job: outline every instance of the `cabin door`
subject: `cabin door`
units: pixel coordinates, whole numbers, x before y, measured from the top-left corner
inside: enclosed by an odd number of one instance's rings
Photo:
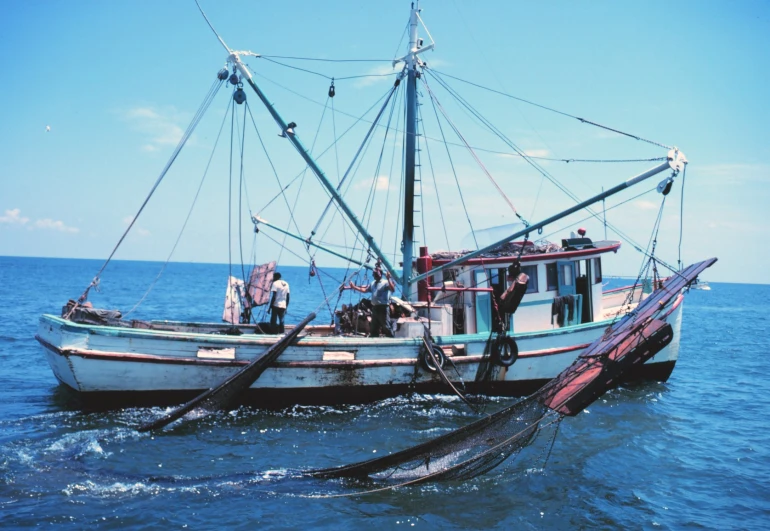
[[[557,261],[558,281],[558,296],[571,295],[576,295],[576,290],[575,282],[576,272],[575,263],[571,261]]]
[[[491,292],[475,292],[475,299],[476,327],[476,333],[490,332],[492,325],[491,296]],[[478,288],[491,288],[487,270],[474,271],[474,285]]]

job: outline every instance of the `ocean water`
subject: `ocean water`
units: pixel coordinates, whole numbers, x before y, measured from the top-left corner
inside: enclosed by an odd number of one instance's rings
[[[101,265],[99,261],[0,257],[0,528],[9,529],[56,526],[77,529],[294,529],[402,529],[770,529],[770,444],[766,443],[770,406],[770,286],[711,283],[711,291],[690,291],[685,302],[680,359],[669,382],[641,384],[611,391],[578,416],[564,419],[554,442],[541,439],[512,461],[477,479],[369,492],[371,485],[298,478],[297,470],[342,465],[395,451],[426,440],[479,418],[454,397],[413,395],[362,405],[330,407],[292,407],[279,410],[244,408],[156,434],[139,433],[135,428],[161,414],[161,408],[131,408],[99,412],[81,411],[70,393],[58,385],[34,337],[40,313],[57,313],[67,300],[79,296]],[[170,264],[132,317],[216,321],[221,317],[228,265]],[[97,306],[129,311],[161,271],[162,263],[113,262],[104,273],[100,292],[91,296]],[[324,288],[302,268],[284,268],[284,276],[293,286],[289,322],[297,322],[329,295],[344,269],[321,275]],[[513,402],[509,398],[492,398],[486,409],[490,413]],[[318,320],[327,320],[329,313],[321,306]]]

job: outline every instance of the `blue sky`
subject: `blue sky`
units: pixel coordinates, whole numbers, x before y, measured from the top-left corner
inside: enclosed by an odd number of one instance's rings
[[[473,2],[425,0],[422,15],[437,47],[423,57],[435,70],[683,150],[690,162],[686,177],[681,257],[686,263],[717,255],[720,260],[704,277],[713,281],[766,283],[764,239],[770,224],[770,169],[768,85],[770,80],[770,4],[764,1],[722,2]],[[0,255],[93,258],[106,258],[154,183],[227,57],[191,1],[9,1],[4,3],[0,26],[2,126],[0,130]],[[229,47],[267,55],[337,59],[384,59],[370,64],[278,60],[317,73],[311,74],[259,59],[248,59],[260,84],[287,121],[296,121],[302,141],[318,153],[389,89],[392,75],[336,81],[335,120],[325,111],[329,78],[395,72],[386,60],[405,52],[401,36],[409,15],[409,2],[200,2]],[[227,87],[220,94],[115,257],[122,259],[165,260],[173,247],[213,151],[212,166],[172,260],[218,263],[238,260],[237,230],[228,246],[229,121],[215,152],[214,145],[228,103]],[[626,159],[665,156],[664,149],[625,137],[446,79],[530,155],[552,158]],[[506,147],[478,127],[473,118],[429,80],[447,114],[473,145],[499,153],[483,153],[484,165],[524,217],[535,222],[573,203],[518,158],[505,155]],[[433,169],[423,159],[425,215],[425,240],[432,250],[460,246],[469,231],[450,166],[441,157],[431,102],[423,89],[424,126]],[[385,214],[398,200],[398,146],[380,137],[373,142],[351,183],[348,198],[389,252],[397,248],[396,214]],[[245,208],[287,227],[286,203],[292,204],[298,229],[305,236],[317,220],[327,196],[309,174],[295,207],[293,194],[265,206],[279,186],[254,134],[250,131]],[[463,194],[475,229],[513,223],[516,219],[468,154],[456,146],[453,155]],[[656,164],[613,164],[563,163],[545,160],[542,166],[583,200]],[[630,199],[659,182],[655,180],[607,204],[627,203],[607,213],[608,220],[646,246],[662,197],[654,193]],[[303,167],[251,93],[251,109],[282,184],[301,174]],[[679,255],[681,176],[667,201],[658,238],[659,256],[674,265]],[[369,125],[362,121],[319,161],[332,180],[344,172]],[[605,268],[606,274],[636,275],[642,257],[627,245]],[[542,234],[556,241],[578,225],[587,227],[591,237],[603,239],[602,224],[577,215]],[[269,239],[253,239],[248,222],[240,239],[259,262],[277,258],[279,251]],[[283,264],[299,265],[307,254],[297,245],[279,257]],[[371,214],[361,214],[373,181],[379,195]],[[350,244],[337,218],[329,233]],[[380,167],[375,166],[381,147],[386,154]],[[320,265],[340,265],[319,255]],[[229,226],[238,226],[236,205]]]

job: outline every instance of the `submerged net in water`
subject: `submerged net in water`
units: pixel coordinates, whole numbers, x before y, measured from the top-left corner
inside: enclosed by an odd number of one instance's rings
[[[533,440],[549,410],[547,407],[530,397],[522,400],[498,412],[452,432],[417,446],[386,456],[347,466],[309,471],[308,475],[323,478],[334,478],[345,477],[401,480],[413,484],[425,481],[446,480],[464,480],[486,473],[513,455],[517,454]]]
[[[346,466],[308,471],[307,475],[323,478],[339,478],[343,477],[397,480],[403,485],[442,480],[464,480],[486,473],[530,444],[540,430],[563,419],[563,415],[576,415],[608,389],[620,382],[627,371],[640,366],[673,340],[673,330],[666,320],[676,306],[672,302],[701,272],[717,260],[711,259],[693,265],[669,278],[663,286],[654,292],[631,313],[611,326],[568,367],[548,384],[530,396],[494,414],[432,440],[390,455]]]

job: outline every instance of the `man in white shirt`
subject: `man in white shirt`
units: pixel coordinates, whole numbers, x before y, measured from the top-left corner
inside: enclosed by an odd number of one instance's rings
[[[273,274],[273,283],[271,288],[272,298],[268,312],[271,316],[270,324],[273,333],[284,333],[284,318],[290,299],[290,293],[289,284],[285,281],[281,279],[281,274],[277,272]]]

